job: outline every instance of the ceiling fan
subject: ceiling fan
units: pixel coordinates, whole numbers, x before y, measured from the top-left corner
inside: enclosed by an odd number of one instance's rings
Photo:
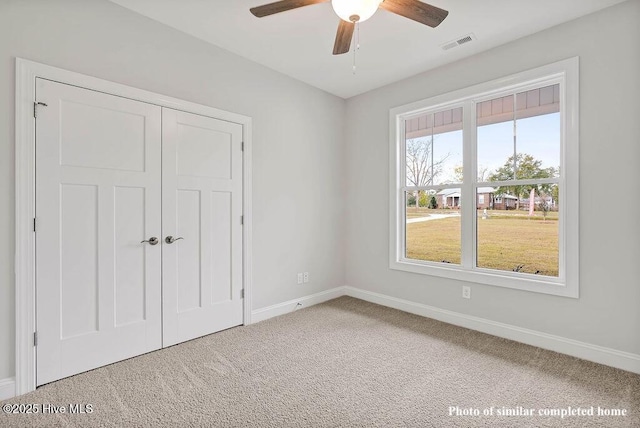
[[[448,11],[439,8],[416,0],[282,0],[249,9],[253,15],[259,18],[310,5],[321,3],[331,2],[334,10],[341,19],[338,27],[333,54],[338,55],[349,52],[354,31],[356,24],[368,19],[380,8],[405,17],[434,28],[438,26],[448,15]]]

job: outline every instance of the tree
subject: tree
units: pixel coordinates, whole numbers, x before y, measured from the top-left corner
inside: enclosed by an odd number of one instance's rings
[[[514,163],[514,156],[510,156],[502,167],[489,175],[489,181],[503,181],[514,180],[537,179],[552,178],[556,176],[556,171],[554,167],[542,168],[542,161],[535,159],[532,155],[526,154],[517,154],[515,158],[515,166]],[[519,198],[516,202],[516,209],[520,209],[520,199],[526,196],[534,188],[537,194],[545,193],[549,195],[552,191],[553,184],[539,184],[541,185],[502,186],[498,189],[497,194],[511,193]]]
[[[487,175],[489,171],[489,168],[481,165],[478,166],[477,175],[477,179],[479,182],[483,182],[487,181]]]
[[[435,139],[432,137],[411,139],[407,140],[405,148],[406,156],[406,171],[408,184],[412,186],[428,186],[433,184],[434,178],[438,176],[442,171],[442,167],[449,155],[448,154],[437,160],[433,159],[433,144]],[[420,204],[420,195],[424,192],[418,191],[416,210]]]
[[[487,180],[487,174],[490,168],[479,165],[477,172],[477,182],[483,182]],[[463,182],[463,166],[459,165],[454,168],[454,172],[455,182]]]
[[[557,184],[554,184],[552,187],[551,191],[551,195],[555,204],[555,208],[559,206],[559,188]]]
[[[539,209],[542,211],[543,215],[543,219],[546,220],[547,215],[551,208],[551,207],[547,200],[548,196],[545,192],[541,192],[540,195],[540,200]]]
[[[455,182],[463,183],[463,166],[461,165],[454,167],[454,176]]]
[[[427,206],[427,201],[428,201],[426,192],[422,191],[418,193],[420,193],[419,202],[420,206],[425,207]]]

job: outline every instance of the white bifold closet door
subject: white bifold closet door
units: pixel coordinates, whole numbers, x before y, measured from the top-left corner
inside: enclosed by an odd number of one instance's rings
[[[227,328],[242,324],[242,180],[241,125],[163,108],[154,105],[37,78],[36,99],[48,106],[39,108],[36,123],[36,319],[38,341],[36,350],[37,386],[45,383]]]
[[[161,233],[161,107],[151,105],[45,80],[38,78],[36,92],[38,100],[48,105],[39,109],[36,125],[36,280],[38,341],[37,350],[37,385],[45,383],[160,348],[162,344],[161,320],[161,245],[150,245],[140,242]]]
[[[162,109],[163,129],[163,237],[171,236],[178,240],[171,244],[163,241],[163,345],[168,346],[213,332],[239,325],[243,322],[242,295],[242,227],[241,223],[242,205],[242,125],[169,109]]]

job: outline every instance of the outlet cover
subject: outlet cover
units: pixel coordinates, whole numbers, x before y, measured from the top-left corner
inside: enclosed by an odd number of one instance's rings
[[[304,283],[308,283],[309,281],[309,272],[304,272],[304,277],[303,275]]]
[[[303,273],[298,273],[297,276],[297,282],[298,284],[302,284],[303,282]]]
[[[462,289],[462,297],[468,299],[472,298],[471,297],[471,290],[470,286],[463,286]]]

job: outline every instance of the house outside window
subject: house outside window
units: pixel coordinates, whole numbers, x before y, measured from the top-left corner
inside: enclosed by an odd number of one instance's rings
[[[390,197],[390,268],[395,269],[531,291],[574,297],[578,295],[578,59],[574,58],[393,109],[390,113]]]

